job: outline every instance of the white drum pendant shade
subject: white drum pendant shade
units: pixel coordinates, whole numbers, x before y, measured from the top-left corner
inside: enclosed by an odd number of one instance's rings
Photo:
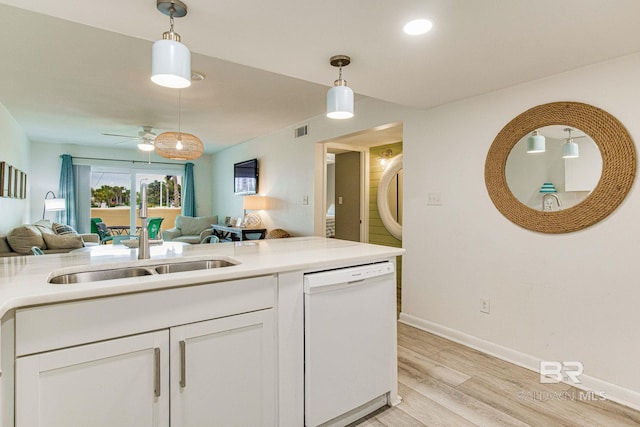
[[[327,117],[334,119],[347,119],[354,116],[354,99],[353,90],[346,86],[334,86],[327,92]]]
[[[579,149],[578,144],[572,141],[568,142],[563,145],[563,158],[575,158],[579,157]]]
[[[155,42],[152,48],[152,75],[151,80],[155,83],[162,86],[172,88],[185,88],[191,86],[191,64],[190,51],[185,45],[178,41],[162,39]]]
[[[539,131],[534,131],[531,136],[527,140],[527,153],[540,153],[545,152],[545,137],[537,132]]]

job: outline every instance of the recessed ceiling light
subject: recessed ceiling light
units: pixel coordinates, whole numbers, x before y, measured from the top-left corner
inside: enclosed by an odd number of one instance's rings
[[[404,27],[404,32],[409,35],[420,35],[426,33],[432,29],[433,24],[430,20],[424,19],[418,19],[408,22]]]

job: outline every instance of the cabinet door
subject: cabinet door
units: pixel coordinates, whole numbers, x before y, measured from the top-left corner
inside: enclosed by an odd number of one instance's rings
[[[264,310],[170,328],[171,361],[171,427],[192,427],[211,426],[240,427],[275,426],[275,345],[273,309]]]
[[[141,427],[145,426],[164,427],[169,425],[169,377],[168,330],[160,331],[17,358],[16,364],[16,427],[58,427],[81,426],[104,427]]]

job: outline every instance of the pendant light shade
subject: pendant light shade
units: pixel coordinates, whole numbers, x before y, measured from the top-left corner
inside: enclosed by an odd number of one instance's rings
[[[579,158],[579,149],[578,144],[574,142],[574,138],[581,138],[585,136],[572,137],[571,132],[575,129],[567,128],[563,129],[568,133],[568,138],[564,141],[566,141],[563,145],[563,153],[562,157],[566,159],[567,158]]]
[[[327,117],[334,119],[347,119],[354,116],[354,97],[353,90],[347,86],[347,81],[342,79],[342,67],[350,64],[350,57],[345,55],[337,55],[330,58],[330,64],[335,67],[339,67],[339,78],[334,81],[334,86],[327,92]]]
[[[184,17],[187,13],[187,6],[181,0],[157,0],[157,7],[160,12],[166,15],[170,16],[170,30],[164,33],[162,39],[155,42],[152,48],[152,73],[151,80],[158,85],[171,88],[185,88],[191,86],[191,59],[189,50],[181,41],[180,35],[174,32],[174,17]]]
[[[192,160],[201,156],[204,149],[203,144],[199,138],[192,134],[181,132],[166,132],[157,136],[154,142],[156,152],[161,156],[168,159],[177,160]]]
[[[155,150],[161,156],[168,159],[177,160],[192,160],[201,156],[204,150],[202,141],[194,135],[187,133],[181,132],[181,92],[179,89],[178,94],[178,132],[171,131],[163,133],[157,136],[154,141]]]
[[[545,137],[537,130],[532,132],[531,136],[527,140],[527,153],[531,154],[532,153],[538,153],[545,152]]]
[[[575,158],[579,157],[579,148],[577,143],[573,142],[573,139],[569,139],[563,146],[563,158]]]
[[[190,51],[185,45],[178,41],[167,39],[163,39],[155,42],[152,48],[152,73],[151,80],[158,85],[171,88],[185,88],[191,86],[191,64]]]

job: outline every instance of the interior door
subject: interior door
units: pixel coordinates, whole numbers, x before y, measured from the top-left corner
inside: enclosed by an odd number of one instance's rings
[[[361,220],[360,215],[361,185],[360,181],[361,173],[361,153],[354,151],[336,154],[335,159],[335,237],[339,239],[361,242],[360,227]]]

